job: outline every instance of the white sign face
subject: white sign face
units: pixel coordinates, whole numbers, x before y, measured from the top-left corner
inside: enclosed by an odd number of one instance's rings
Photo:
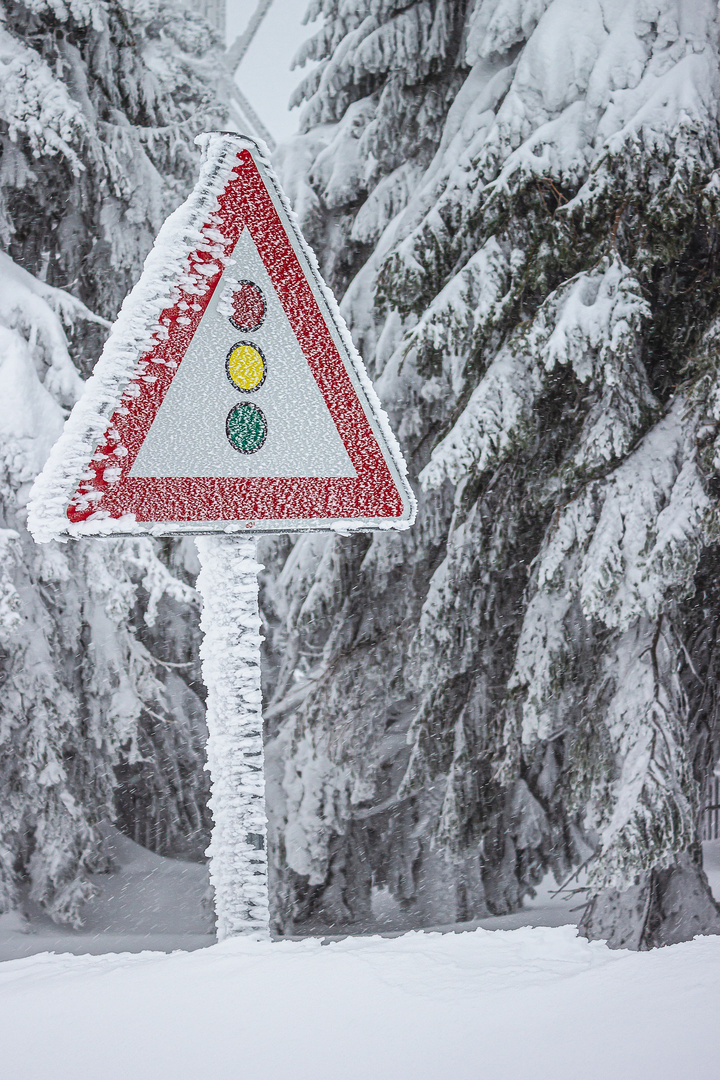
[[[135,460],[129,476],[151,477],[353,477],[357,474],[247,228],[242,233],[219,287],[213,296]],[[262,411],[267,430],[260,448],[250,453],[239,452],[226,434],[226,417],[238,403],[250,403]],[[245,284],[245,295],[254,287],[259,309],[264,308],[262,320],[255,330],[239,329],[233,319],[233,299]]]
[[[207,160],[194,194],[164,225],[138,284],[126,301],[83,399],[77,405],[33,493],[29,524],[38,538],[103,533],[154,533],[406,528],[414,519],[415,501],[405,478],[404,462],[331,294],[319,276],[315,259],[300,235],[269,166],[251,140],[232,134],[207,136]]]

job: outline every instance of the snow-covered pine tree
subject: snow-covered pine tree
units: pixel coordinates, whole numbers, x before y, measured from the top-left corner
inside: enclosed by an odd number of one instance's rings
[[[20,265],[56,286],[69,288],[98,313],[112,318],[138,275],[146,254],[170,208],[178,204],[196,179],[198,156],[192,141],[197,131],[223,123],[225,109],[218,103],[223,67],[218,61],[218,42],[207,23],[174,0],[61,0],[51,3],[37,0],[2,4],[0,68],[3,83],[0,104],[2,151],[0,234],[4,246]]]
[[[700,780],[718,753],[719,729],[714,685],[718,542],[718,201],[720,189],[718,12],[712,0],[355,0],[325,0],[311,8],[325,24],[302,54],[319,62],[301,88],[304,132],[278,154],[299,215],[336,287],[345,292],[342,306],[423,491],[418,524],[405,536],[300,540],[267,553],[278,568],[265,587],[278,657],[270,715],[279,726],[267,758],[275,763],[276,905],[283,924],[367,918],[372,885],[385,886],[418,923],[512,910],[549,866],[560,880],[582,862],[588,881],[585,932],[638,948],[720,929],[720,919],[699,863]]]
[[[97,823],[113,818],[118,775],[122,783],[118,809],[122,826],[153,847],[193,850],[204,830],[205,783],[202,774],[202,707],[191,682],[197,645],[197,612],[183,546],[161,551],[148,540],[36,547],[24,529],[28,490],[82,385],[79,373],[90,370],[96,344],[139,271],[161,221],[194,182],[198,159],[192,140],[197,131],[220,122],[217,44],[207,24],[175,4],[89,0],[0,3],[0,243],[0,323],[2,578],[0,609],[0,911],[16,904],[25,891],[55,919],[77,922],[91,887],[87,874],[106,865]]]

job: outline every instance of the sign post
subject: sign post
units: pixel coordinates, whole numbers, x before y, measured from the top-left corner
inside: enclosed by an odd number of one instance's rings
[[[203,599],[203,675],[208,691],[208,764],[212,779],[211,880],[215,889],[218,937],[269,932],[264,794],[257,566],[253,533],[403,529],[413,524],[415,505],[403,459],[345,324],[262,151],[254,141],[233,133],[201,135],[206,155],[198,184],[188,200],[164,224],[138,283],[127,298],[91,377],[31,494],[28,526],[38,542],[118,535],[196,535],[202,570],[197,583]]]
[[[204,635],[201,651],[203,678],[207,688],[208,763],[212,784],[210,804],[214,825],[209,851],[211,883],[214,889],[218,939],[245,933],[268,934],[269,919],[264,789],[260,633],[255,539],[206,536],[196,539],[201,568],[197,583],[203,602],[201,628]]]

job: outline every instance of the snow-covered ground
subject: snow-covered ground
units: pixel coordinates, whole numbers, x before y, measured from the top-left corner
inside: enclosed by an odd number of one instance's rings
[[[267,943],[238,939],[195,952],[73,956],[42,955],[0,964],[0,1074],[13,1080],[359,1080],[716,1080],[720,1069],[720,938],[705,938],[648,953],[620,952],[577,938],[572,926],[447,934],[410,933],[398,938],[362,937],[323,945],[316,939]]]
[[[31,905],[26,905],[27,920],[14,913],[0,915],[0,961],[48,951],[79,954],[84,953],[135,952],[150,949],[168,952],[178,949],[190,950],[214,944],[214,923],[207,871],[202,865],[158,857],[108,826],[106,830],[106,842],[117,869],[112,873],[93,877],[99,893],[85,908],[85,923],[81,930],[56,925]]]
[[[26,924],[16,915],[0,916],[0,1078],[11,1080],[285,1080],[619,1080],[715,1080],[720,1074],[720,938],[705,938],[648,953],[613,951],[577,937],[571,909],[578,902],[553,896],[549,882],[523,912],[456,933],[413,932],[387,937],[360,936],[322,943],[318,938],[264,943],[240,938],[213,946],[204,867],[160,858],[108,829],[117,871],[96,878],[99,890],[81,931],[58,928],[31,910]],[[717,896],[720,891],[720,841],[705,845],[706,866]],[[377,896],[378,924],[393,915],[387,896]]]
[[[57,925],[31,905],[25,904],[26,919],[15,913],[0,916],[0,962],[45,952],[84,954],[123,952],[193,950],[214,945],[214,926],[207,870],[196,864],[157,856],[107,826],[106,841],[116,867],[114,873],[94,876],[98,893],[85,909],[85,925],[78,930]],[[549,875],[522,911],[461,924],[431,928],[446,931],[497,930],[511,930],[527,926],[556,927],[575,924],[583,899],[572,895],[556,895],[557,887]],[[405,929],[399,907],[386,890],[378,890],[373,901],[375,925],[357,925],[355,935],[380,931],[394,937]],[[705,868],[715,896],[720,900],[720,840],[703,844]]]
[[[56,925],[31,904],[24,904],[25,918],[16,913],[0,915],[0,962],[49,951],[72,954],[122,952],[192,950],[213,945],[214,925],[207,869],[199,865],[154,855],[110,827],[106,827],[106,840],[116,868],[113,873],[93,877],[98,895],[84,908],[85,923],[79,930]],[[577,899],[553,895],[555,883],[549,877],[539,888],[535,897],[522,912],[459,925],[456,929],[512,929],[524,925],[557,926],[576,922]],[[357,925],[354,932],[366,934],[378,930],[392,933],[411,928],[403,923],[403,913],[386,890],[377,890],[373,904],[375,924]],[[720,842],[718,848],[718,882],[720,886]]]

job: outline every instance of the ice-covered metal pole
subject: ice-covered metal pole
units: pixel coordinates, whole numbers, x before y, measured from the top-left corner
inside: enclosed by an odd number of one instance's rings
[[[208,762],[212,785],[210,804],[214,822],[210,848],[210,879],[215,892],[217,939],[246,934],[269,936],[269,922],[263,756],[260,631],[256,550],[255,541],[246,537],[206,536],[196,539],[201,568],[197,583],[203,602],[201,627],[205,636],[201,648],[203,677],[207,690]]]

